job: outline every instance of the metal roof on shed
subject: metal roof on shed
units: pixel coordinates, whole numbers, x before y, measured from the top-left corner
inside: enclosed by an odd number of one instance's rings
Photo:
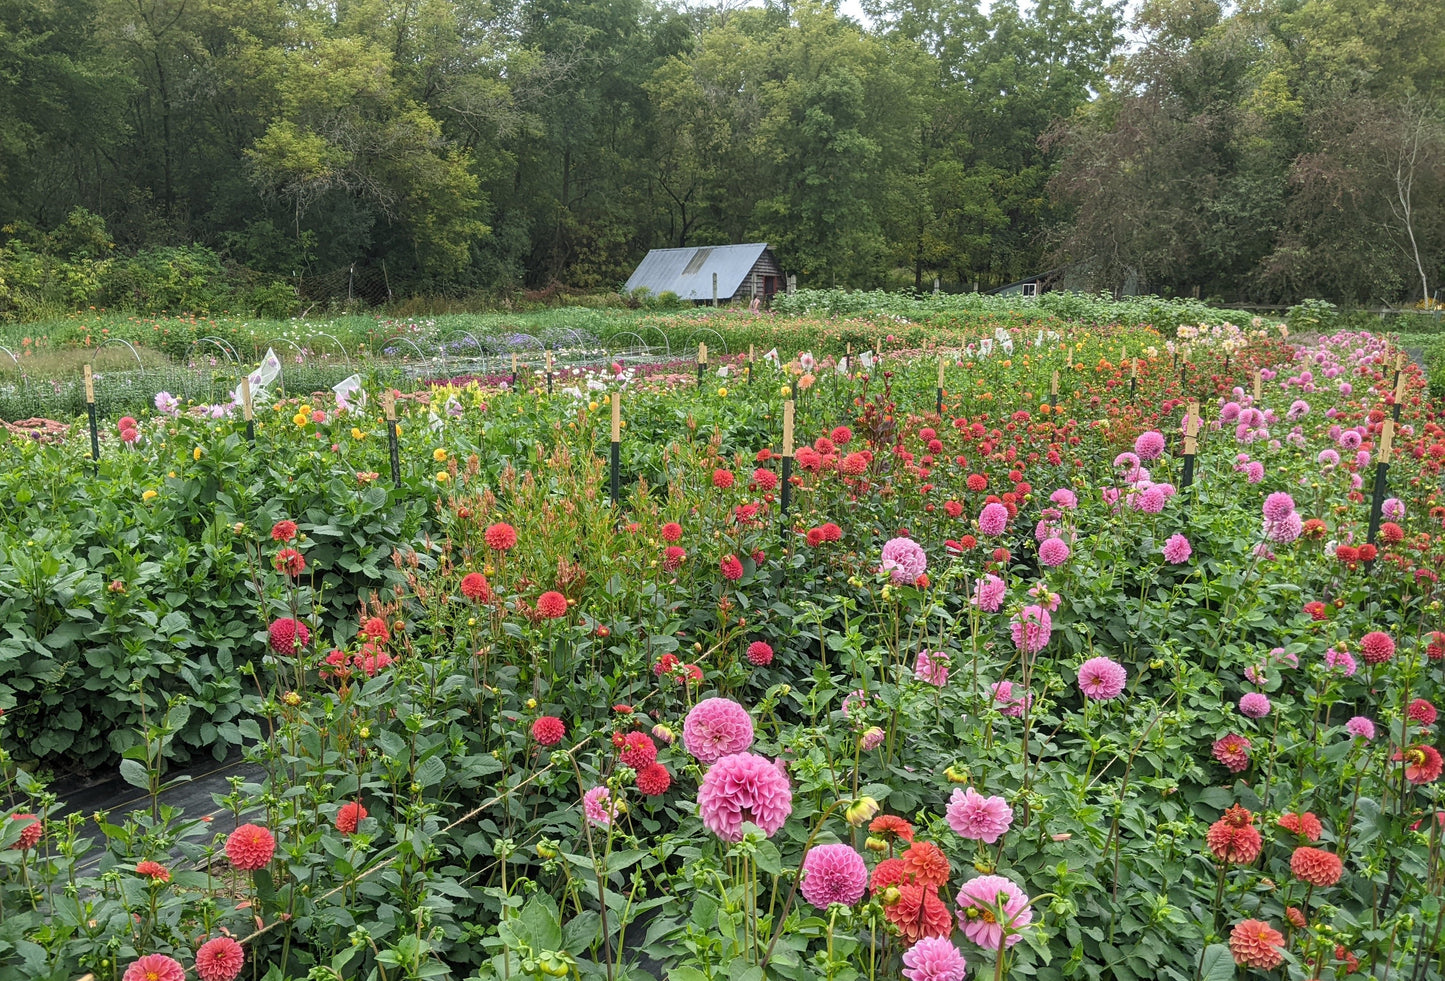
[[[717,294],[720,299],[728,299],[735,295],[766,248],[766,243],[747,244],[692,248],[655,249],[648,253],[626,283],[625,290],[629,292],[644,287],[655,295],[667,291],[689,300],[709,300],[713,297],[712,276],[716,272],[718,279]]]

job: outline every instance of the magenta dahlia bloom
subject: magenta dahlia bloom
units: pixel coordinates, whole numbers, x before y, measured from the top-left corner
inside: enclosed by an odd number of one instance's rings
[[[946,810],[946,819],[950,827],[962,838],[993,844],[1009,829],[1013,818],[1012,809],[1002,797],[980,795],[972,786],[965,789],[955,789]]]
[[[1036,604],[1027,605],[1012,619],[1010,630],[1012,640],[1022,654],[1036,654],[1046,646],[1051,636],[1051,618],[1047,610]]]
[[[1181,564],[1187,561],[1192,554],[1192,545],[1184,534],[1175,534],[1166,540],[1162,550],[1165,561],[1174,564]]]
[[[985,612],[996,612],[1001,608],[1006,592],[1006,586],[1005,581],[993,574],[987,574],[977,581],[971,601]]]
[[[1162,434],[1156,431],[1147,431],[1138,436],[1134,445],[1134,451],[1142,462],[1160,457],[1165,448],[1165,439]]]
[[[1257,719],[1267,716],[1271,709],[1270,699],[1266,695],[1256,692],[1250,692],[1241,697],[1239,701],[1239,709],[1243,715],[1250,718]]]
[[[867,888],[869,874],[863,858],[855,849],[846,844],[824,844],[811,848],[803,860],[800,890],[805,900],[824,911],[834,902],[848,907],[856,904],[863,896]]]
[[[770,836],[779,830],[791,812],[791,789],[787,779],[773,762],[760,755],[749,753],[736,753],[717,760],[706,772],[698,792],[699,809],[704,825],[721,839],[734,843],[741,840],[743,822],[752,822]]]
[[[683,729],[683,745],[701,763],[712,763],[725,756],[747,750],[753,741],[753,724],[747,711],[739,704],[731,699],[716,697],[701,701],[691,709],[685,719]]]
[[[1007,526],[1009,518],[1008,510],[1002,503],[992,502],[984,506],[978,518],[979,531],[984,535],[993,536],[1001,535]]]
[[[949,939],[938,937],[924,937],[903,954],[903,977],[911,981],[964,981],[966,969],[966,959]]]
[[[949,655],[945,652],[930,652],[925,650],[918,653],[914,669],[915,678],[941,688],[947,684],[949,673]]]
[[[1041,562],[1048,567],[1056,567],[1067,561],[1070,556],[1070,548],[1061,538],[1051,537],[1042,542],[1039,547],[1039,557]]]
[[[965,883],[956,898],[958,923],[968,939],[986,949],[996,951],[1006,946],[1014,946],[1021,938],[1021,932],[1032,920],[1032,911],[1029,907],[1029,899],[1018,886],[1005,876],[987,875],[975,878]]]
[[[927,565],[926,553],[918,543],[906,537],[899,537],[890,540],[883,546],[881,554],[881,568],[889,573],[892,580],[895,584],[911,585],[925,572]]]
[[[1111,700],[1119,696],[1124,690],[1127,680],[1127,673],[1124,667],[1108,657],[1096,657],[1088,660],[1081,665],[1078,671],[1078,683],[1081,691],[1088,698],[1094,700]]]

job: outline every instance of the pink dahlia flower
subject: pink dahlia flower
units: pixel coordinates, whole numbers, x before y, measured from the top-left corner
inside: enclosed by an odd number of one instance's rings
[[[720,758],[706,772],[698,792],[698,802],[703,824],[721,839],[731,842],[741,841],[743,822],[752,822],[770,836],[779,830],[791,812],[791,789],[787,779],[774,763],[759,755],[750,753],[737,753]]]
[[[173,958],[160,954],[150,954],[141,957],[128,967],[123,976],[123,981],[185,981],[185,968]]]
[[[1162,550],[1165,561],[1174,564],[1181,564],[1187,561],[1192,554],[1192,547],[1187,537],[1182,534],[1175,534],[1166,541]]]
[[[966,959],[950,940],[940,937],[924,937],[903,954],[903,977],[911,981],[964,981],[966,968]]]
[[[1012,809],[1002,797],[980,795],[972,786],[965,789],[955,789],[946,810],[946,819],[950,827],[963,838],[993,844],[1009,829],[1013,818]]]
[[[856,904],[864,895],[868,882],[868,871],[862,856],[848,844],[825,844],[811,848],[803,861],[800,890],[805,900],[824,911],[834,902],[848,907]]]
[[[1370,741],[1375,737],[1375,726],[1372,720],[1363,716],[1354,716],[1348,720],[1345,726],[1346,730],[1352,737]]]
[[[958,923],[968,939],[985,949],[997,951],[1005,946],[1014,946],[1021,938],[1021,930],[1032,921],[1032,910],[1028,907],[1029,899],[1015,883],[1003,876],[987,875],[975,878],[964,884],[956,899]]]
[[[1062,508],[1071,510],[1077,508],[1077,496],[1073,491],[1067,488],[1059,488],[1052,493],[1049,498],[1051,502]]]
[[[987,574],[977,581],[971,601],[985,612],[996,612],[1001,608],[1006,592],[1006,584],[1001,578],[992,574]]]
[[[1078,681],[1080,689],[1087,698],[1094,700],[1111,700],[1119,696],[1124,690],[1127,680],[1127,673],[1124,667],[1107,657],[1097,657],[1087,660],[1078,670]]]
[[[1021,686],[1017,689],[1017,695],[1012,681],[1005,680],[993,683],[992,688],[994,701],[999,707],[1000,713],[1006,716],[1018,718],[1031,706],[1031,694]]]
[[[684,721],[683,745],[701,763],[712,763],[725,756],[746,751],[753,742],[753,724],[747,711],[738,703],[730,699],[716,697],[702,700],[690,710]]]
[[[1051,618],[1047,610],[1035,603],[1023,608],[1011,621],[1010,631],[1012,640],[1021,653],[1026,655],[1039,653],[1047,644],[1051,635]]]
[[[925,650],[919,652],[916,661],[914,671],[915,678],[941,688],[947,684],[949,673],[949,655],[945,652],[930,652]]]
[[[1257,719],[1267,716],[1271,709],[1270,699],[1266,695],[1256,692],[1250,692],[1241,697],[1238,704],[1240,712],[1247,717]]]
[[[927,563],[926,554],[921,546],[909,538],[900,537],[889,540],[883,547],[881,554],[881,569],[889,573],[892,580],[895,584],[912,585],[926,571]]]
[[[983,535],[994,536],[1002,534],[1008,524],[1009,516],[1007,508],[1002,503],[992,502],[983,507],[978,519],[979,530]]]
[[[1273,523],[1279,522],[1295,511],[1295,504],[1289,493],[1279,492],[1269,494],[1263,505],[1263,514],[1265,519]]]
[[[1056,567],[1067,561],[1071,554],[1069,546],[1059,537],[1051,537],[1042,542],[1039,547],[1039,558],[1044,565],[1050,567]]]
[[[1134,451],[1142,462],[1160,457],[1165,448],[1165,439],[1162,434],[1156,431],[1147,431],[1138,436],[1134,445]]]
[[[591,826],[604,828],[610,825],[617,811],[616,802],[611,799],[609,789],[605,786],[600,785],[590,789],[584,793],[582,800],[585,819]]]

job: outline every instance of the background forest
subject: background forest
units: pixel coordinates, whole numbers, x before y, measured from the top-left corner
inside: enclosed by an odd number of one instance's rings
[[[244,280],[252,309],[286,307],[298,281],[379,300],[418,294],[462,296],[551,287],[616,288],[648,248],[767,240],[803,286],[994,287],[1052,268],[1066,285],[1275,303],[1313,295],[1344,303],[1413,303],[1436,292],[1445,259],[1445,5],[1429,0],[1254,0],[1226,11],[1211,0],[1152,0],[1127,24],[1121,8],[1095,0],[976,4],[970,0],[865,0],[866,25],[819,1],[695,8],[641,0],[0,0],[0,315],[23,317],[41,303],[173,308],[156,277]]]

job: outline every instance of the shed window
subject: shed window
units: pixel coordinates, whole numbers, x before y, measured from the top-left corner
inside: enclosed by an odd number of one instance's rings
[[[1022,284],[1022,295],[1025,297],[1034,297],[1037,293],[1037,283],[1030,283]]]

